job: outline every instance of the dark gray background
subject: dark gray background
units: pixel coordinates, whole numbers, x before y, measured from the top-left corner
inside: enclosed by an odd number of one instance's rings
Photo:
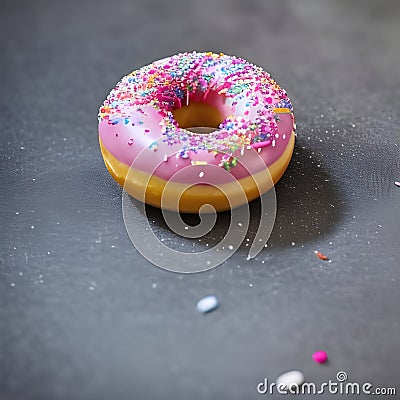
[[[399,135],[400,107],[400,3],[396,1],[164,1],[1,1],[0,42],[0,148],[1,152],[0,189],[0,398],[5,399],[256,399],[256,385],[265,377],[273,380],[281,373],[294,368],[302,370],[309,381],[320,382],[335,378],[337,370],[347,371],[350,381],[370,381],[376,386],[399,386],[400,338],[399,330],[400,278],[399,258],[400,190],[393,182],[400,179]],[[246,244],[231,259],[213,271],[185,276],[160,270],[142,258],[128,240],[121,214],[121,189],[107,173],[100,154],[97,137],[97,110],[107,93],[123,75],[150,62],[184,50],[212,50],[240,56],[266,68],[293,99],[298,127],[297,145],[290,167],[277,187],[278,215],[269,246],[254,260],[246,261]],[[204,248],[205,243],[217,241],[230,218],[223,214],[214,234],[195,244],[175,236],[165,228],[159,210],[149,209],[155,230],[172,246]],[[208,293],[217,294],[221,308],[203,317],[195,310],[197,300]],[[329,352],[329,364],[318,366],[310,358],[318,348]],[[332,257],[332,263],[320,262],[313,251],[320,250]],[[254,235],[258,209],[255,201],[249,239]]]

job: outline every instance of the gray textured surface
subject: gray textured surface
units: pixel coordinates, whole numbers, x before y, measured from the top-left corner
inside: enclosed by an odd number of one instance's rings
[[[345,370],[352,381],[370,381],[377,386],[398,385],[400,355],[399,314],[399,257],[400,190],[393,182],[400,179],[399,143],[400,101],[400,3],[396,1],[271,1],[193,1],[60,2],[44,1],[20,2],[2,1],[0,31],[1,149],[0,192],[0,398],[5,399],[249,399],[256,398],[256,384],[265,376],[273,380],[282,372],[298,367],[310,381],[321,382],[334,377],[338,370]],[[277,188],[278,216],[269,247],[253,261],[246,261],[246,246],[222,266],[209,272],[187,276],[165,272],[147,263],[131,246],[121,216],[121,191],[108,174],[101,159],[97,139],[97,107],[121,75],[152,61],[183,50],[215,50],[238,55],[266,68],[288,92],[294,103],[299,132],[295,155],[287,172]],[[220,299],[220,309],[204,317],[195,310],[198,299],[212,292]],[[156,229],[174,246],[181,241],[166,230],[158,210],[150,210]],[[314,365],[310,354],[321,348],[329,352],[330,360],[326,366]],[[312,251],[318,249],[331,256],[333,263],[320,263]]]

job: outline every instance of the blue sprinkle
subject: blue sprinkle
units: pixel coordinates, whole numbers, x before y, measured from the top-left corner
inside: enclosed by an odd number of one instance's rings
[[[120,117],[115,117],[117,118],[111,119],[110,118],[109,123],[112,123],[110,124],[115,125],[119,123],[121,119]]]
[[[197,303],[197,307],[198,311],[204,314],[212,311],[219,307],[218,306],[218,300],[215,296],[211,295],[210,295],[203,298]]]

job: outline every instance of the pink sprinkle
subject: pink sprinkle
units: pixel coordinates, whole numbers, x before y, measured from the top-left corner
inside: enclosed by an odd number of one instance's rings
[[[326,352],[322,351],[316,351],[312,356],[313,360],[317,363],[322,364],[326,362],[328,358],[328,356]]]
[[[256,149],[265,147],[271,144],[271,140],[267,140],[267,141],[260,142],[256,142],[250,145],[252,146],[252,147]]]

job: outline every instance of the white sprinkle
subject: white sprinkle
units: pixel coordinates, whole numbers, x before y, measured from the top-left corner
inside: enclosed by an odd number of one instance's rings
[[[19,276],[23,276],[23,272],[19,272]]]
[[[157,287],[157,284],[155,283],[153,283],[152,286],[153,289]]]
[[[93,291],[94,289],[94,287],[93,286],[89,286],[89,290]]]
[[[249,287],[253,287],[253,285],[251,284],[249,284]]]
[[[229,245],[228,248],[229,250],[233,250],[234,246],[233,248],[233,245]]]
[[[32,226],[29,228],[34,229],[35,228],[34,225],[30,225]]]
[[[19,215],[19,212],[14,213],[17,215]]]
[[[199,174],[200,179],[201,178],[204,177],[205,174],[202,170]]]
[[[209,261],[207,261],[206,264],[209,265],[212,263]],[[205,245],[208,246],[208,244]]]
[[[11,288],[12,287],[15,287],[15,283],[10,283]]]
[[[303,373],[297,370],[292,370],[294,371],[289,371],[279,376],[276,381],[276,386],[284,390],[292,388],[291,385],[296,385],[299,387],[303,384],[305,379]]]
[[[295,242],[291,242],[291,245],[294,246],[295,246]]]
[[[238,222],[238,226],[242,227],[240,226],[244,225],[240,222]]]
[[[395,184],[397,187],[400,187],[400,182],[398,181],[396,181]]]
[[[184,229],[187,230],[190,228],[187,226],[185,226]]]
[[[218,300],[215,296],[211,295],[210,295],[203,298],[197,303],[197,307],[198,311],[204,314],[214,310],[218,307]]]

